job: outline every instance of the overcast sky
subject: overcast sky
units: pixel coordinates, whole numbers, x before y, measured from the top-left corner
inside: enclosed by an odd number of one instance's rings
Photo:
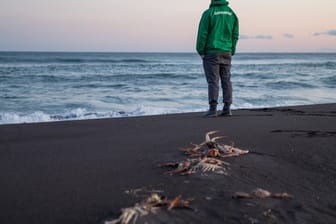
[[[210,0],[172,0],[166,1],[152,0],[15,0],[0,0],[0,51],[14,50],[19,51],[110,51],[143,52],[194,52],[198,25],[202,13],[209,5]],[[230,0],[230,5],[239,17],[240,23],[240,39],[237,52],[288,52],[331,51],[336,52],[336,0]]]

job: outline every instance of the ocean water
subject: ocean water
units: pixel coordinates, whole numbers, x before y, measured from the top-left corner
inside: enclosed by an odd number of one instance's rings
[[[207,110],[207,87],[200,58],[195,53],[70,53],[26,52],[0,52],[0,124],[23,123],[102,118],[151,115],[203,111]],[[281,106],[332,103],[336,103],[336,53],[240,53],[233,58],[232,72],[233,92],[233,108],[255,108]]]

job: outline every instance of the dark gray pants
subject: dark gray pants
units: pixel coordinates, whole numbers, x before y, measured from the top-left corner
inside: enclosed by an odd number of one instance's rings
[[[223,103],[228,105],[232,105],[232,94],[231,71],[231,63],[232,57],[231,53],[227,52],[221,53],[210,53],[206,54],[203,60],[203,65],[208,86],[208,96],[210,105],[218,105],[219,87],[219,79],[221,80],[221,84],[223,93]]]

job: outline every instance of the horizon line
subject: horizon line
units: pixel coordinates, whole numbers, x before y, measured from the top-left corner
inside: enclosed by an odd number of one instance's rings
[[[0,50],[0,53],[133,53],[137,54],[142,53],[151,53],[153,54],[158,53],[158,54],[162,53],[169,54],[169,53],[174,54],[179,54],[177,53],[184,54],[197,54],[197,52],[195,51],[84,51],[78,50],[80,51],[51,50]],[[266,53],[273,54],[290,54],[290,53],[294,54],[298,54],[303,53],[301,54],[308,53],[336,53],[336,49],[335,51],[326,51],[320,50],[322,51],[247,51],[237,52],[236,55],[239,54],[268,54]]]

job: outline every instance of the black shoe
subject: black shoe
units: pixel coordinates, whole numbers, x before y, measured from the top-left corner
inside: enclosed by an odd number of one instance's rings
[[[231,111],[230,106],[224,106],[222,111],[220,115],[221,116],[232,116],[232,112]]]
[[[204,117],[217,117],[217,103],[210,103],[209,105],[209,109],[204,115]]]
[[[209,111],[205,113],[204,116],[205,117],[217,117],[217,110],[207,110]]]

